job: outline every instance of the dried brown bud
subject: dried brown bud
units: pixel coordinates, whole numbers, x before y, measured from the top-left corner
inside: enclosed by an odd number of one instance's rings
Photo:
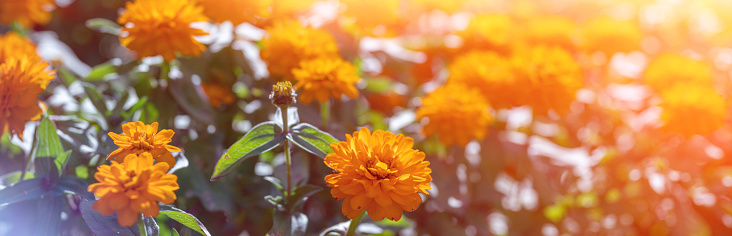
[[[273,85],[273,90],[269,97],[274,105],[278,107],[288,106],[296,102],[296,97],[297,95],[293,89],[292,84],[288,81],[283,82],[279,82]]]

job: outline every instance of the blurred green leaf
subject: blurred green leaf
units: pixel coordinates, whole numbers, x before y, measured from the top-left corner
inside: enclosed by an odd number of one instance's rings
[[[109,63],[104,63],[93,67],[91,71],[85,78],[86,81],[98,81],[102,80],[106,76],[110,74],[116,73],[116,67],[113,65]]]
[[[21,154],[22,153],[22,149],[18,146],[14,144],[10,141],[10,134],[6,132],[6,133],[0,136],[0,152],[7,153],[9,158],[13,158],[17,155]]]
[[[119,36],[119,31],[120,33],[121,26],[115,22],[107,19],[101,18],[95,18],[86,21],[85,25],[89,28],[98,32],[111,34]]]
[[[20,181],[22,175],[22,171],[14,171],[1,176],[0,177],[0,185],[2,185],[7,186],[12,185]],[[32,173],[26,172],[24,177],[23,178],[27,180],[28,179],[32,179],[34,178],[34,174]]]
[[[298,211],[302,206],[307,199],[309,197],[318,192],[324,188],[318,186],[312,185],[305,185],[296,188],[293,190],[293,194],[288,198],[287,204],[290,211]]]
[[[85,199],[91,199],[91,200],[95,199],[94,194],[88,191],[88,185],[86,181],[77,177],[73,176],[62,176],[58,181],[54,189],[58,193],[68,193],[77,195]]]
[[[170,218],[190,228],[199,233],[204,235],[209,236],[210,234],[204,225],[196,218],[192,215],[186,212],[176,208],[169,206],[164,205],[160,207],[161,209],[160,213],[165,215]]]
[[[60,156],[63,152],[63,148],[59,137],[57,133],[57,129],[54,123],[47,118],[49,117],[43,117],[37,131],[36,136],[37,143],[36,144],[34,156],[36,158],[55,158]]]
[[[213,181],[226,175],[239,163],[253,156],[263,153],[276,147],[286,139],[281,134],[281,130],[274,122],[270,121],[261,123],[254,127],[243,137],[229,148],[219,160],[216,165],[210,181]]]
[[[54,161],[59,172],[59,175],[62,175],[65,168],[68,162],[69,157],[72,151],[70,150],[68,150],[57,157]]]
[[[21,181],[9,187],[0,190],[0,205],[11,204],[21,201],[40,198],[46,191],[42,187],[42,178],[37,178]]]
[[[283,186],[280,180],[272,176],[265,176],[264,179],[265,180],[273,184],[276,188],[282,192],[283,190]]]
[[[82,166],[77,166],[75,169],[75,175],[81,179],[87,179],[89,174],[88,172],[88,168],[86,166],[80,165]]]
[[[334,137],[327,133],[322,131],[311,125],[306,123],[301,123],[296,125],[292,129],[292,133],[288,134],[287,138],[298,146],[309,152],[322,158],[325,158],[326,155],[333,152],[330,145],[335,142],[339,142]]]
[[[177,230],[173,228],[170,235],[173,236],[180,236],[180,235],[177,231]]]
[[[58,234],[61,218],[61,213],[65,204],[65,197],[58,195],[46,195],[41,198],[38,202],[38,217],[36,222],[33,223],[36,225],[35,231],[35,235],[54,235]]]
[[[84,85],[84,89],[90,100],[102,116],[106,116],[108,113],[108,109],[107,107],[103,96],[94,86],[90,85]]]
[[[546,207],[543,212],[545,217],[549,220],[555,223],[558,223],[564,216],[566,212],[566,210],[564,206],[560,205],[553,205]]]
[[[278,235],[276,236],[285,235],[289,236],[292,235],[305,235],[307,227],[308,221],[308,217],[304,214],[300,212],[293,212],[281,211],[275,210],[273,217],[273,226],[268,234],[271,235]]]
[[[134,104],[128,109],[122,113],[122,118],[126,120],[130,117],[137,111],[144,107],[147,103],[148,101],[147,97],[142,97]]]
[[[366,87],[365,90],[368,91],[376,93],[385,93],[391,91],[393,86],[393,82],[392,79],[384,77],[372,77],[374,78],[369,78],[365,79],[366,83]]]

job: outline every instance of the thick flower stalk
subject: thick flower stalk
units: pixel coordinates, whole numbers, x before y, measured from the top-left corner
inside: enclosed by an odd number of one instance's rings
[[[267,29],[267,35],[262,41],[262,47],[260,54],[262,60],[266,62],[271,77],[288,79],[292,79],[292,70],[300,66],[301,61],[314,59],[320,57],[339,57],[337,45],[334,38],[326,31],[303,26],[298,21],[285,21],[276,23]]]
[[[439,141],[445,145],[449,145],[456,144],[463,147],[473,139],[480,140],[486,137],[493,118],[489,110],[491,106],[481,95],[478,91],[459,85],[451,85],[439,88],[423,98],[422,105],[417,111],[417,119],[427,118],[428,121],[422,128],[423,133],[429,137],[437,135]]]
[[[7,25],[11,24],[12,22],[16,22],[22,26],[28,28],[32,27],[35,25],[43,25],[48,23],[51,19],[52,15],[51,11],[55,9],[56,6],[53,0],[0,0],[0,23]]]
[[[38,95],[44,91],[49,83],[54,77],[55,72],[47,70],[49,64],[40,60],[36,55],[31,56],[19,54],[14,57],[5,58],[4,63],[0,64],[0,135],[7,133],[11,135],[17,135],[22,141],[25,122],[39,120],[43,112],[38,103]]]
[[[171,152],[180,152],[180,148],[167,144],[170,143],[175,131],[168,129],[164,129],[158,132],[158,123],[155,122],[150,125],[146,125],[140,121],[127,123],[122,125],[123,133],[117,134],[109,131],[109,136],[113,139],[115,144],[120,147],[107,156],[107,160],[115,159],[118,163],[124,163],[126,157],[130,154],[135,154],[150,153],[155,160],[159,162],[165,162],[171,167],[175,165],[176,161]]]
[[[316,59],[301,62],[300,67],[292,70],[294,78],[297,82],[294,88],[296,90],[301,90],[300,97],[304,104],[309,104],[314,99],[321,103],[328,101],[331,97],[338,99],[344,94],[352,99],[358,97],[358,91],[354,84],[361,80],[356,71],[356,67],[348,62],[336,57],[322,57]]]
[[[128,153],[123,164],[112,160],[112,165],[102,165],[98,167],[98,171],[94,176],[98,183],[91,184],[88,188],[88,192],[92,192],[100,199],[93,204],[92,208],[98,211],[103,215],[110,215],[116,212],[119,224],[126,227],[131,226],[136,222],[140,213],[149,217],[156,217],[160,211],[158,203],[171,204],[176,200],[175,190],[179,189],[176,175],[166,174],[170,167],[167,163],[161,162],[154,164],[153,156],[148,153],[142,153],[138,155]]]
[[[188,0],[136,0],[132,2],[127,2],[124,13],[119,16],[118,23],[123,26],[120,36],[122,45],[137,53],[138,58],[161,55],[166,62],[175,59],[177,54],[184,56],[199,56],[206,47],[193,37],[208,34],[202,30],[191,26],[192,23],[201,22],[206,22],[210,19],[203,15],[203,8]]]
[[[396,220],[401,219],[403,211],[415,211],[423,200],[418,193],[429,194],[426,190],[431,188],[430,183],[432,179],[428,161],[424,161],[425,154],[413,148],[414,140],[401,134],[397,135],[386,131],[378,130],[372,133],[365,127],[351,135],[346,134],[346,142],[331,143],[334,153],[328,154],[324,160],[325,164],[336,172],[325,177],[326,182],[331,189],[332,196],[339,200],[343,199],[342,212],[350,219],[357,218],[363,211],[367,211],[370,218],[376,221],[385,219]]]

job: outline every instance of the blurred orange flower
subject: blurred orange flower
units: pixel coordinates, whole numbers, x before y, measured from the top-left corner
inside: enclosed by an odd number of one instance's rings
[[[688,84],[690,83],[711,86],[713,81],[713,73],[710,65],[703,61],[695,60],[680,54],[672,53],[668,53],[657,56],[648,66],[643,77],[644,82],[656,91],[661,92],[669,88],[679,84]]]
[[[33,43],[14,32],[9,32],[1,36],[0,37],[0,64],[5,62],[8,58],[15,57],[19,57],[20,55],[24,55],[28,57],[39,58],[36,52],[36,47]]]
[[[407,103],[407,99],[405,95],[400,94],[393,92],[387,92],[385,93],[373,93],[365,95],[365,97],[369,104],[369,108],[373,110],[377,111],[388,116],[394,115],[394,108],[399,107],[406,107]]]
[[[662,129],[671,132],[680,133],[688,137],[697,134],[707,134],[721,127],[723,124],[727,114],[727,104],[724,98],[713,87],[695,84],[678,84],[661,93],[662,103],[659,105],[664,109],[660,119],[664,122]]]
[[[342,211],[348,218],[353,219],[359,216],[362,211],[366,210],[371,220],[380,221],[386,218],[395,221],[401,219],[403,211],[413,211],[417,209],[422,200],[418,193],[429,194],[426,190],[431,188],[430,183],[432,179],[428,161],[424,161],[425,154],[413,148],[414,140],[401,134],[397,135],[387,131],[377,130],[372,133],[365,127],[351,135],[346,134],[346,142],[331,143],[334,153],[328,154],[324,160],[325,164],[337,172],[324,178],[331,190],[332,196],[338,200],[343,199]]]
[[[422,130],[425,135],[429,137],[436,135],[441,143],[448,146],[454,144],[464,147],[472,139],[481,140],[487,136],[493,118],[489,110],[491,106],[478,91],[459,84],[449,85],[450,86],[441,87],[425,96],[422,100],[422,104],[417,111],[417,119],[428,118],[427,123],[423,125]]]
[[[150,153],[156,161],[167,163],[170,167],[174,166],[176,162],[171,152],[181,152],[179,148],[167,144],[171,141],[174,131],[169,129],[164,129],[158,132],[158,123],[155,122],[150,125],[146,125],[142,121],[130,122],[122,125],[123,130],[123,134],[118,134],[111,132],[108,133],[115,143],[120,147],[107,156],[107,160],[114,159],[121,163],[125,162],[125,157],[132,154]]]
[[[127,154],[124,164],[113,161],[111,165],[103,165],[99,166],[94,176],[98,183],[91,184],[88,188],[88,192],[93,192],[99,199],[91,207],[104,215],[110,215],[116,212],[119,224],[126,227],[131,226],[135,223],[140,213],[149,217],[156,217],[159,213],[158,202],[171,205],[176,199],[175,190],[179,189],[176,175],[167,173],[170,167],[167,163],[158,163],[153,165],[153,158],[150,153],[142,153],[138,156],[134,154]]]
[[[514,67],[510,60],[492,51],[472,51],[456,56],[452,63],[447,66],[450,73],[447,83],[448,85],[457,84],[462,84],[467,87],[476,89],[490,102],[492,106],[498,109],[510,108],[514,106],[520,106],[524,104],[519,100],[526,96],[521,94],[522,90],[515,74]]]
[[[619,20],[608,17],[598,17],[587,22],[582,26],[580,42],[581,48],[587,52],[591,53],[599,51],[605,53],[608,57],[618,52],[629,52],[640,49],[641,40],[643,35],[637,23],[631,21]]]
[[[215,22],[220,23],[227,21],[231,21],[235,26],[245,22],[255,24],[264,18],[269,17],[271,13],[269,9],[273,0],[200,0],[200,5],[203,6],[205,15],[207,16]]]
[[[27,28],[31,28],[36,25],[43,25],[48,23],[52,17],[52,12],[56,6],[53,0],[0,0],[0,23],[7,25],[16,22],[22,26]]]
[[[463,39],[463,47],[469,49],[482,49],[498,51],[502,53],[506,53],[510,51],[511,44],[514,39],[514,29],[516,26],[512,19],[508,15],[498,14],[484,14],[480,15],[477,15],[472,18],[465,29],[456,33]]]
[[[360,0],[341,0],[341,3],[345,6],[343,23],[345,28],[356,33],[371,36],[375,35],[381,36],[394,35],[393,27],[399,24],[400,19],[399,14],[400,0],[394,0],[364,1]]]
[[[203,8],[188,0],[136,0],[132,2],[127,2],[124,13],[119,16],[118,23],[123,26],[120,35],[122,45],[136,52],[138,58],[161,55],[165,61],[170,61],[176,58],[176,52],[183,56],[199,56],[206,47],[193,37],[208,34],[202,30],[192,27],[191,24],[197,22],[206,22],[210,19],[203,15]]]
[[[542,16],[538,17],[531,17],[525,26],[525,30],[523,35],[527,43],[534,45],[535,44],[553,45],[560,46],[567,49],[573,49],[575,46],[572,40],[572,35],[577,28],[577,25],[570,18],[558,16]]]
[[[231,88],[222,86],[217,83],[202,83],[201,86],[205,94],[207,95],[210,105],[217,108],[223,105],[229,105],[233,103],[236,99],[235,95],[231,92]]]
[[[0,64],[0,136],[8,132],[11,136],[16,135],[22,140],[26,121],[34,121],[40,119],[43,111],[38,104],[38,95],[44,91],[49,83],[54,77],[56,71],[47,71],[48,63],[40,60],[37,56],[31,56],[20,54],[6,58],[4,63]]]
[[[522,99],[525,105],[529,105],[533,108],[534,114],[546,114],[550,109],[562,116],[566,113],[578,90],[584,87],[582,72],[578,64],[569,52],[559,47],[536,46],[519,50],[512,59],[517,71],[519,78],[519,83],[518,88],[524,91],[519,94],[526,96],[526,99]]]
[[[280,77],[286,79],[291,79],[292,75],[291,71],[299,66],[302,61],[320,57],[338,56],[338,49],[334,38],[326,31],[303,26],[297,21],[276,22],[272,27],[267,28],[268,35],[263,39],[260,54],[262,60],[266,62],[271,77]]]
[[[328,101],[331,96],[338,99],[344,94],[352,99],[358,97],[358,90],[355,85],[360,79],[356,72],[356,67],[348,62],[336,57],[322,57],[315,59],[301,62],[300,67],[292,70],[296,83],[294,87],[296,91],[302,89],[300,96],[301,101],[305,104],[309,104],[314,98],[321,103]]]
[[[440,10],[447,13],[452,13],[456,12],[465,1],[463,0],[452,0],[448,1],[442,0],[409,0],[410,4],[423,11],[428,12],[434,10]]]

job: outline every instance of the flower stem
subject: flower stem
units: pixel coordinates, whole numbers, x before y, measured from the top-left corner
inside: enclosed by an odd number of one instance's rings
[[[359,216],[351,220],[347,233],[347,236],[354,236],[357,227],[360,222],[366,211],[367,210],[365,210],[361,212]]]
[[[322,127],[327,130],[328,122],[329,124],[330,112],[330,101],[327,101],[320,104],[321,109]]]
[[[164,61],[161,65],[160,80],[168,81],[169,79],[169,74],[171,70],[171,66],[170,62]]]
[[[291,158],[290,153],[289,140],[285,138],[284,143],[287,173],[287,180],[285,198],[286,200],[291,194]],[[283,124],[283,135],[287,135],[289,131],[288,118],[288,106],[280,106],[281,111]]]
[[[140,236],[147,236],[146,228],[145,225],[144,220],[144,216],[141,214],[139,214],[138,221],[138,227],[140,232]]]

